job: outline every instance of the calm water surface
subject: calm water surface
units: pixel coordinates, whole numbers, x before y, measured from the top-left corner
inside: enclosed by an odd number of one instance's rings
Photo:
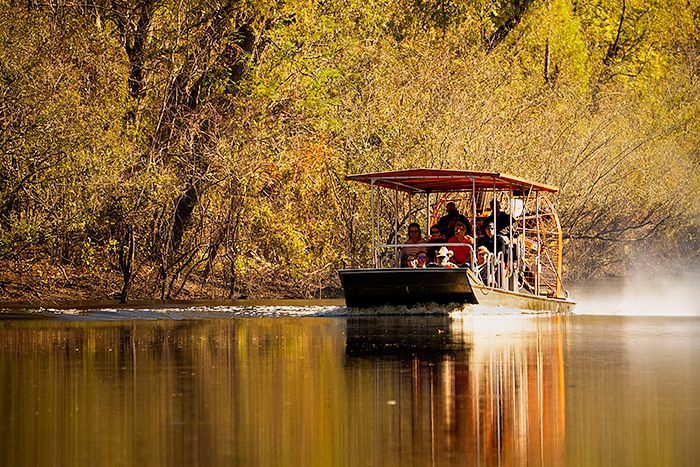
[[[700,466],[700,317],[694,313],[637,316],[615,310],[597,315],[595,306],[570,315],[524,314],[514,310],[479,308],[460,309],[430,308],[405,317],[399,309],[348,310],[339,302],[279,302],[235,305],[15,311],[0,312],[0,466],[363,466],[538,465],[561,466]]]

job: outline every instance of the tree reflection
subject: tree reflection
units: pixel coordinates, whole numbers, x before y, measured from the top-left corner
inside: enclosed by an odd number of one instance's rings
[[[7,465],[101,465],[108,458],[111,465],[322,465],[506,465],[532,463],[562,464],[564,432],[564,386],[561,326],[558,316],[441,316],[402,317],[157,320],[52,322],[47,320],[0,320],[0,451]]]

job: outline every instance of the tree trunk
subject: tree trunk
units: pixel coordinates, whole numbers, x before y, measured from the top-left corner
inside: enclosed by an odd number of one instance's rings
[[[123,278],[123,287],[120,296],[120,303],[126,303],[131,284],[135,254],[134,234],[131,228],[127,234],[127,252],[124,251],[124,246],[120,247],[119,252],[119,263]]]

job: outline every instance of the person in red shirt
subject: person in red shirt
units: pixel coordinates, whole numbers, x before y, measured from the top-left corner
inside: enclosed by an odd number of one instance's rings
[[[454,255],[451,261],[459,267],[469,267],[472,257],[472,249],[474,242],[472,238],[467,233],[467,228],[465,224],[461,222],[457,222],[455,225],[455,236],[449,239],[448,243],[466,244],[467,245],[454,246],[452,248]]]

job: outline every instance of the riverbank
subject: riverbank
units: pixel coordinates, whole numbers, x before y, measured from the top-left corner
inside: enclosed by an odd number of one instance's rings
[[[5,263],[0,265],[0,305],[58,306],[62,304],[80,302],[119,302],[124,280],[119,272],[111,269],[91,270],[86,268],[46,263],[22,267]],[[204,281],[199,277],[190,277],[186,282],[177,284],[177,293],[163,300],[153,273],[143,273],[134,280],[127,297],[127,302],[178,301],[244,299],[301,299],[342,298],[342,291],[335,270],[325,271],[322,275],[293,277],[283,270],[262,269],[253,271],[245,277],[238,278],[235,292],[231,294],[228,287],[224,287],[214,281]]]

